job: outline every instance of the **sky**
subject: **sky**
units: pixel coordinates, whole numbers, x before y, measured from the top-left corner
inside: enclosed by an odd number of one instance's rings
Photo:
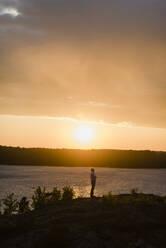
[[[166,2],[162,0],[21,0],[0,0],[0,145],[7,145],[33,147],[99,148],[166,150],[166,14]],[[94,134],[92,140],[82,145],[79,139],[75,137],[75,131],[80,125],[90,127]]]

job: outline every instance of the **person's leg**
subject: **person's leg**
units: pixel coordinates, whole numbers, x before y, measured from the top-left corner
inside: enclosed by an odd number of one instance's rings
[[[92,183],[91,188],[90,197],[92,198],[93,197],[94,189],[93,185]]]
[[[94,195],[95,183],[96,182],[92,182],[91,193],[90,192],[91,199]]]

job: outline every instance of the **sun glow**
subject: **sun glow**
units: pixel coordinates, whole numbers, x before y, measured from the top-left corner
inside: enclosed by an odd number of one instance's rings
[[[88,143],[93,139],[94,133],[93,129],[91,127],[87,126],[80,126],[76,128],[75,132],[75,136],[78,142],[79,141],[81,143]]]

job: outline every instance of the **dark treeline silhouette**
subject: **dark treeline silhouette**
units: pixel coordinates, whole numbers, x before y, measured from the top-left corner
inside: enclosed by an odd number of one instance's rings
[[[0,164],[9,165],[41,165],[46,166],[84,166],[101,167],[124,168],[166,168],[166,152],[159,152],[146,150],[142,151],[128,150],[123,150],[101,149],[84,150],[74,149],[58,149],[36,148],[26,148],[14,147],[0,146]]]

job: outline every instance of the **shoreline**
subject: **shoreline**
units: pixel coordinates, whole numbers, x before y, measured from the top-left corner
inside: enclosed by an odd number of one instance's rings
[[[49,167],[66,168],[92,168],[92,167],[96,168],[100,168],[115,169],[130,169],[139,170],[144,169],[151,170],[155,169],[153,170],[165,170],[166,168],[160,167],[138,167],[140,168],[136,167],[117,167],[101,166],[93,166],[95,165],[91,166],[90,165],[88,166],[78,166],[72,165],[74,166],[69,165],[71,166],[66,165],[62,166],[52,165],[39,165],[41,164],[35,165],[29,165],[25,164],[27,165],[19,164],[0,164],[0,166],[7,166],[11,167],[14,166],[21,167],[25,166],[26,167]]]

